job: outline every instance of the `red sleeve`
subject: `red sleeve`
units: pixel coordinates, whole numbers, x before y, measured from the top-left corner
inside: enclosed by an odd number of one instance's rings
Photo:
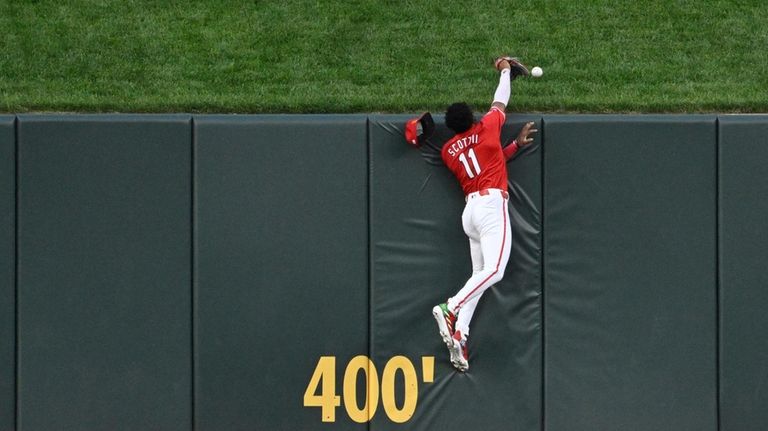
[[[515,139],[512,143],[503,148],[503,153],[505,157],[505,160],[510,160],[516,153],[519,149],[519,145],[517,143]]]
[[[486,129],[496,132],[500,134],[501,130],[506,118],[505,113],[500,109],[496,107],[492,107],[489,112],[484,115],[481,121]]]

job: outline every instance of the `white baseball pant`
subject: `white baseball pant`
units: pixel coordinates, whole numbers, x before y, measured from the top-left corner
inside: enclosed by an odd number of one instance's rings
[[[470,193],[467,197],[466,205],[462,215],[463,228],[469,239],[471,255],[473,274],[457,294],[449,299],[447,303],[449,309],[458,314],[456,328],[465,338],[469,333],[469,325],[477,305],[483,293],[490,287],[502,279],[510,255],[511,245],[511,228],[508,209],[508,192],[497,189],[486,189],[480,192]],[[482,192],[488,193],[483,196]]]

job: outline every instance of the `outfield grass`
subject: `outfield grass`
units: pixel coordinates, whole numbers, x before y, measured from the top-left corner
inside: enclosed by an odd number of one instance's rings
[[[768,8],[763,1],[605,1],[384,1],[119,1],[115,0],[31,1],[0,0],[0,110],[7,112],[49,111],[192,112],[411,112],[427,109],[439,112],[451,101],[464,100],[478,107],[488,106],[497,80],[489,62],[496,54],[511,53],[545,69],[544,78],[518,80],[513,87],[513,111],[563,112],[768,112]]]

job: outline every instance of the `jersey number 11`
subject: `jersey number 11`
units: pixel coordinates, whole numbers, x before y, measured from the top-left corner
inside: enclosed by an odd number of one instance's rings
[[[469,164],[465,153],[460,153],[459,159],[464,166],[469,178],[473,178],[482,171],[481,170],[475,154],[474,149],[470,149],[467,153],[472,162],[472,166],[471,168]],[[474,166],[474,173],[472,168]]]

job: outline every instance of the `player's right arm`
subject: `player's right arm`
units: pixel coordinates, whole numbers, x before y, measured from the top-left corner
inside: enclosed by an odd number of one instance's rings
[[[539,130],[534,128],[535,124],[534,122],[527,122],[523,127],[519,133],[516,139],[512,141],[512,143],[503,148],[503,153],[506,160],[511,159],[520,148],[529,144],[535,140],[531,136]]]

